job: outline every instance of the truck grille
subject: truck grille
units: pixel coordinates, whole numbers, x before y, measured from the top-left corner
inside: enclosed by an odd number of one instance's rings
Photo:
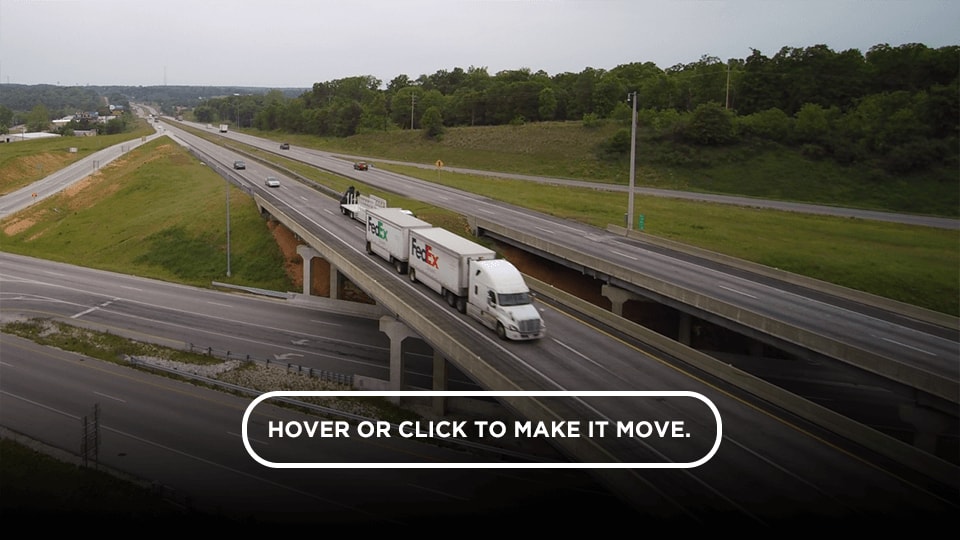
[[[524,320],[518,321],[518,327],[521,333],[529,334],[530,333],[537,333],[540,329],[540,321],[535,319],[530,320]]]

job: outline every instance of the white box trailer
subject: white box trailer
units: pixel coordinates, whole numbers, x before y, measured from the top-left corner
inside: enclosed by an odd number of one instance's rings
[[[546,327],[536,307],[532,305],[532,296],[519,270],[508,261],[496,258],[495,251],[439,227],[410,229],[409,234],[408,276],[412,282],[421,282],[445,299],[449,305],[479,321],[497,332],[502,339],[525,340],[539,339],[545,335]]]
[[[409,235],[411,230],[417,229],[430,228],[431,224],[412,215],[409,210],[395,208],[367,208],[366,213],[366,250],[368,254],[376,254],[393,265],[399,274],[407,273],[409,256]]]
[[[423,283],[447,300],[448,304],[464,312],[468,285],[468,260],[496,259],[496,253],[492,250],[442,228],[432,226],[431,228],[410,230],[409,237],[408,274],[411,281]]]

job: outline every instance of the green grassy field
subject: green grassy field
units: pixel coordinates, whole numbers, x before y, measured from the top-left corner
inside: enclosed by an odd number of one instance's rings
[[[635,182],[641,186],[821,204],[834,206],[952,217],[960,217],[960,176],[955,166],[946,165],[920,174],[892,176],[867,165],[859,167],[839,165],[829,160],[807,159],[798,150],[772,144],[754,143],[715,148],[675,145],[638,136]],[[612,183],[625,185],[629,183],[629,157],[599,157],[598,148],[624,126],[611,122],[587,128],[580,122],[546,122],[512,126],[461,127],[448,129],[440,141],[425,141],[418,131],[402,130],[368,133],[346,138],[321,138],[244,129],[246,133],[324,150],[381,159],[428,164],[441,160],[445,166]]]

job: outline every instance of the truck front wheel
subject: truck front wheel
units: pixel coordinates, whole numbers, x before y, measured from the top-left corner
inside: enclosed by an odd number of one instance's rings
[[[416,278],[416,273],[414,269],[410,267],[408,274],[410,281],[415,283],[417,281]]]
[[[496,330],[498,337],[503,340],[507,340],[508,339],[503,324],[498,322]]]

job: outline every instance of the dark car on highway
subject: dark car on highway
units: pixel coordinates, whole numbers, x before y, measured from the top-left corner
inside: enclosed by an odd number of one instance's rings
[[[288,150],[290,147],[289,143],[283,143],[280,145],[280,149],[283,150]]]
[[[244,169],[246,168],[245,163],[244,161],[238,161],[240,160],[236,161],[235,161],[233,165],[234,169]]]

